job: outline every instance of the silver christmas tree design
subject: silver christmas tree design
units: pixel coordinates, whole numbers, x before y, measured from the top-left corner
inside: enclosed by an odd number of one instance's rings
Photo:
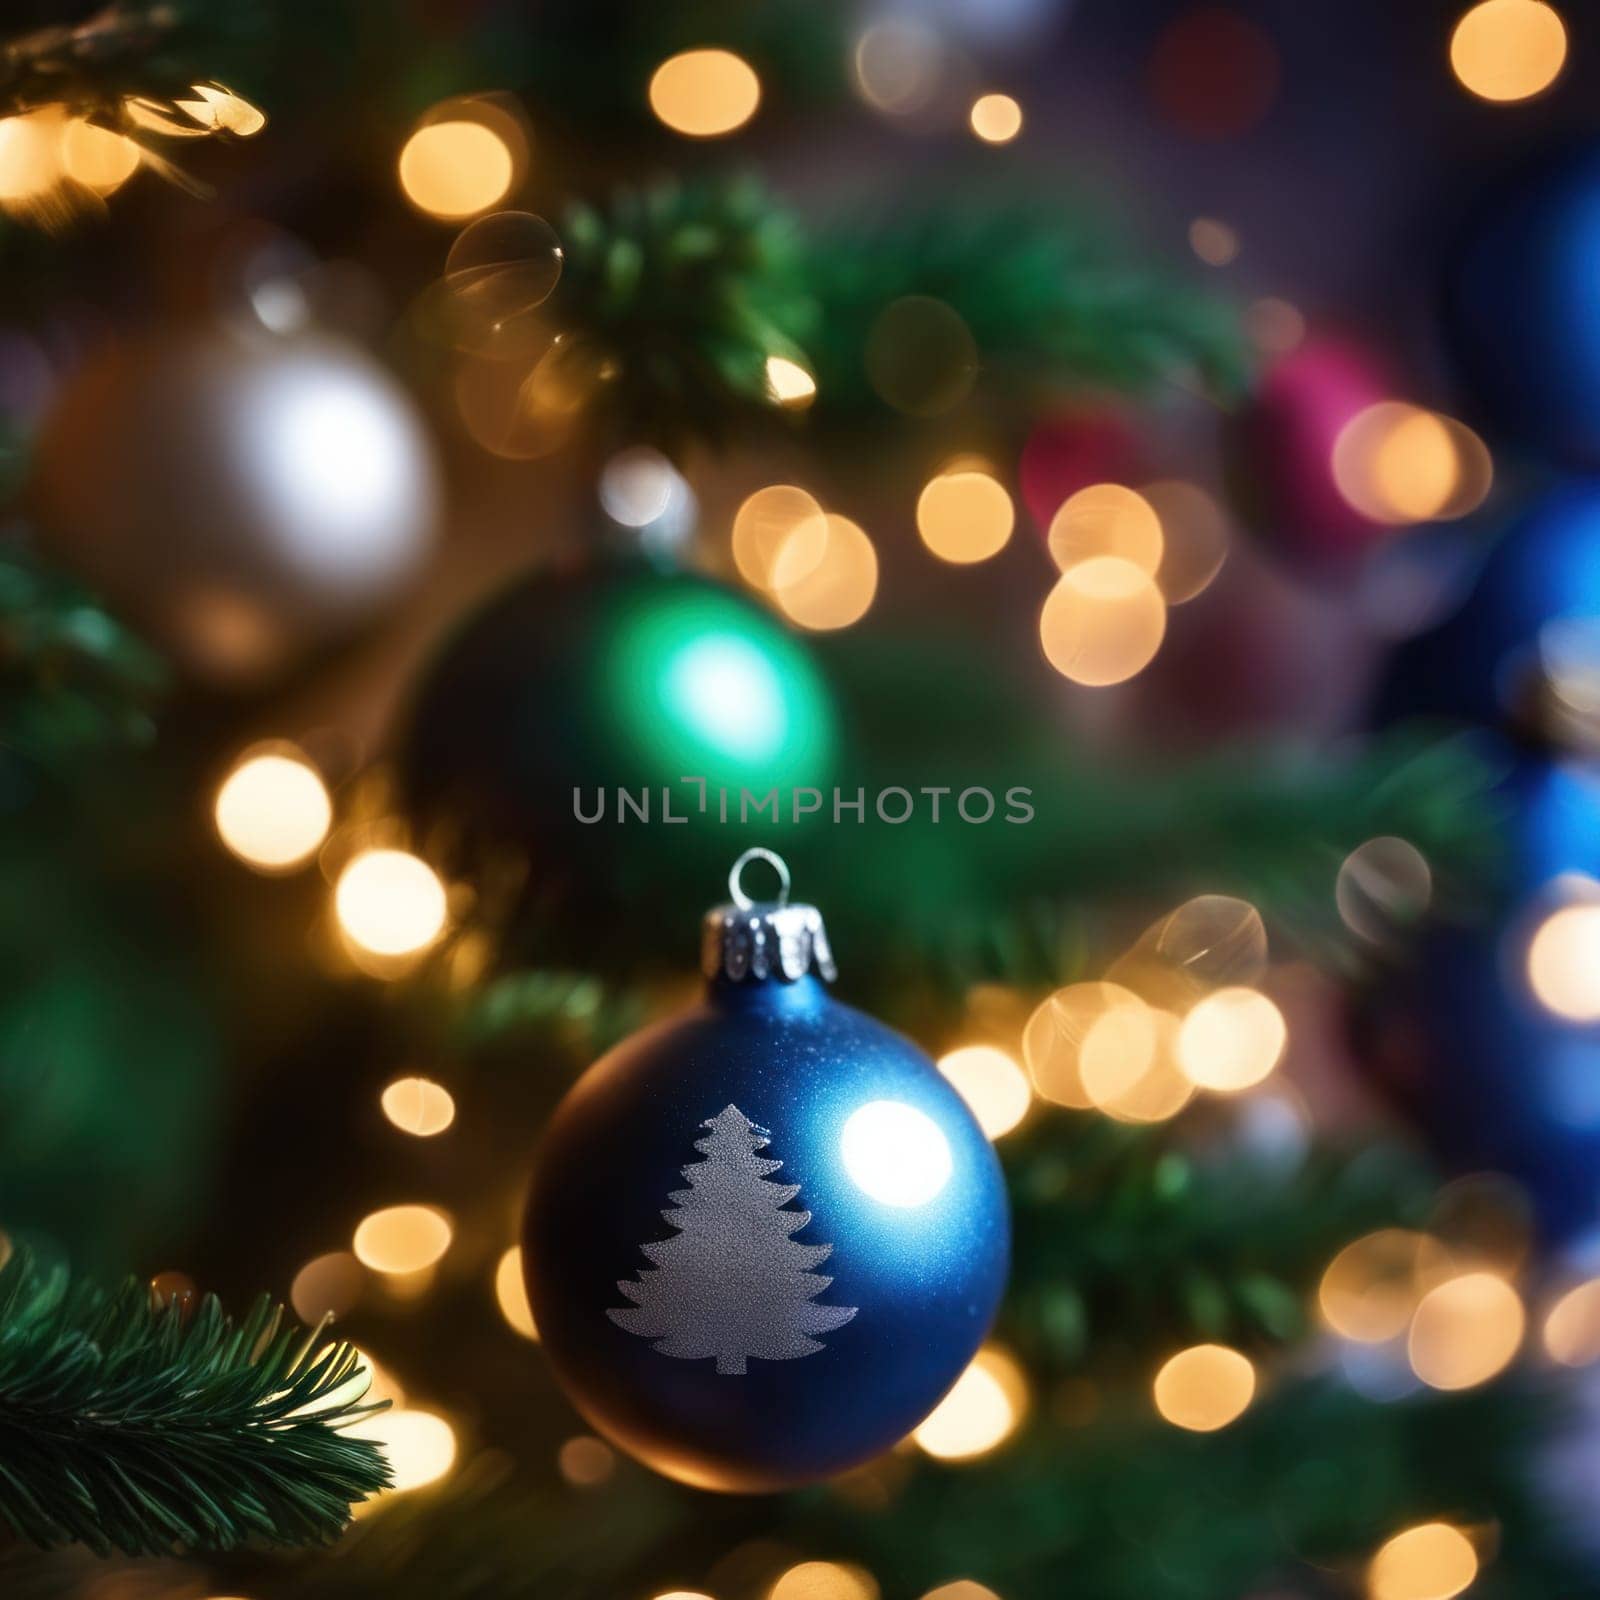
[[[718,1374],[745,1374],[748,1357],[782,1361],[806,1356],[824,1348],[812,1335],[833,1331],[854,1318],[857,1308],[819,1305],[813,1301],[833,1280],[813,1270],[832,1253],[832,1245],[801,1245],[791,1237],[810,1223],[811,1213],[785,1209],[800,1187],[766,1180],[783,1163],[755,1154],[771,1143],[766,1134],[731,1104],[701,1125],[711,1131],[694,1145],[707,1159],[681,1169],[691,1187],[669,1193],[677,1207],[660,1213],[679,1232],[671,1239],[641,1244],[642,1253],[657,1265],[640,1270],[638,1281],[619,1281],[618,1288],[634,1306],[608,1310],[609,1319],[631,1333],[654,1340],[657,1351],[682,1360],[715,1357]]]

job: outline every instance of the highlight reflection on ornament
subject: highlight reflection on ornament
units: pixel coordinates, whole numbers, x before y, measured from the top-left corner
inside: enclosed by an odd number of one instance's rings
[[[897,1101],[879,1100],[863,1105],[848,1118],[840,1137],[840,1153],[849,1176],[864,1193],[886,1205],[901,1208],[921,1207],[936,1197],[948,1183],[953,1169],[950,1147],[938,1125],[918,1108]]]

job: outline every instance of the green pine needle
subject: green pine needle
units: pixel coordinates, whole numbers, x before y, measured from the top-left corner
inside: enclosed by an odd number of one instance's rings
[[[288,1546],[327,1543],[346,1527],[350,1506],[388,1485],[390,1475],[376,1445],[336,1430],[382,1407],[360,1404],[357,1351],[286,1322],[283,1310],[264,1297],[236,1324],[209,1295],[192,1308],[154,1301],[148,1286],[132,1279],[111,1295],[39,1264],[20,1249],[0,1272],[0,1525],[42,1548],[77,1541],[100,1553],[161,1554],[180,1548],[221,1551],[253,1542]]]

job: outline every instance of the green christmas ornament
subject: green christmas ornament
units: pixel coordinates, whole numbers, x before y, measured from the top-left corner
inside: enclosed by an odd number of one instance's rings
[[[480,873],[509,858],[525,859],[528,902],[561,909],[566,960],[583,926],[604,931],[607,951],[636,924],[642,895],[670,906],[753,827],[791,839],[814,825],[822,810],[794,812],[796,791],[831,793],[838,733],[833,697],[807,646],[774,617],[725,585],[688,573],[661,574],[641,562],[540,572],[520,582],[465,623],[443,649],[417,690],[403,735],[400,762],[403,786],[414,817],[459,864]]]

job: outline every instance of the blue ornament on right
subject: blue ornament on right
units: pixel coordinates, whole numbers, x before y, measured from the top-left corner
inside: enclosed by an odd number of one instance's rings
[[[1378,1004],[1363,1050],[1445,1160],[1460,1169],[1505,1172],[1524,1188],[1545,1238],[1559,1244],[1600,1226],[1600,763],[1551,759],[1485,734],[1485,747],[1507,772],[1495,795],[1501,804],[1502,873],[1493,913],[1480,924],[1437,928],[1423,941],[1405,981]]]
[[[1409,717],[1438,717],[1494,725],[1517,713],[1529,685],[1540,669],[1540,649],[1552,624],[1600,619],[1600,478],[1573,478],[1546,492],[1521,513],[1495,544],[1466,602],[1436,628],[1402,645],[1394,654],[1376,706],[1376,721],[1383,724]]]
[[[1514,172],[1509,182],[1494,186],[1450,261],[1445,294],[1446,334],[1471,392],[1499,429],[1541,454],[1577,466],[1600,467],[1600,145],[1589,144]]]

